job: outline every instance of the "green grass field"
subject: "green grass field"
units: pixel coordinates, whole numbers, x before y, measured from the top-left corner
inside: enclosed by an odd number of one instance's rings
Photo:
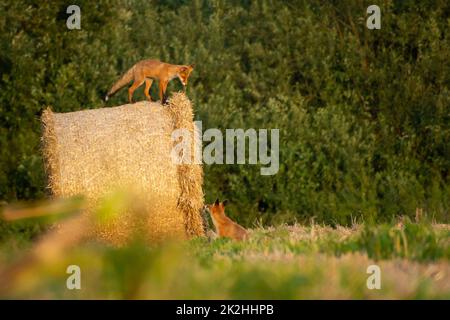
[[[450,227],[426,222],[414,223],[407,220],[401,225],[384,225],[370,226],[359,224],[349,228],[340,227],[334,228],[314,224],[306,226],[253,227],[248,241],[238,243],[225,239],[196,238],[183,243],[177,242],[148,246],[137,240],[128,246],[116,248],[97,243],[87,243],[65,251],[51,260],[33,263],[16,275],[14,281],[2,286],[1,298],[76,299],[80,298],[129,299],[350,299],[450,299]],[[31,248],[31,239],[41,232],[35,223],[21,222],[7,225],[2,221],[2,244],[0,254],[0,266],[11,266]],[[78,265],[81,270],[81,290],[67,290],[66,285],[68,265]],[[367,266],[377,264],[381,271],[381,289],[368,289],[366,283],[368,277]]]

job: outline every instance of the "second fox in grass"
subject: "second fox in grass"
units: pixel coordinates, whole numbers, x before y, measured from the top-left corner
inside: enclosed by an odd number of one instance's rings
[[[105,97],[105,101],[123,87],[133,80],[133,84],[128,88],[128,99],[131,104],[134,91],[145,82],[145,87],[144,92],[147,99],[151,101],[150,93],[149,93],[152,83],[155,79],[159,81],[159,96],[163,104],[167,98],[165,94],[168,82],[175,78],[180,80],[184,87],[187,85],[189,76],[193,70],[194,66],[193,64],[189,65],[175,65],[162,62],[158,60],[148,59],[150,60],[143,60],[137,63],[130,69],[114,84]]]
[[[246,230],[241,226],[233,221],[225,215],[225,207],[227,203],[227,200],[221,202],[217,199],[213,204],[204,206],[209,212],[216,230],[217,235],[220,237],[225,237],[230,238],[236,240],[243,240],[247,238],[248,234]]]

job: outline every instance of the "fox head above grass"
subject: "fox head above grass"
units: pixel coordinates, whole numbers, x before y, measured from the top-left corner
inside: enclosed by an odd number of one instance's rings
[[[225,201],[221,202],[217,198],[216,200],[213,204],[209,204],[205,205],[205,207],[210,213],[212,217],[218,220],[219,220],[223,217],[225,217],[225,206],[227,205],[228,201],[229,200],[223,200]]]
[[[244,240],[247,236],[247,231],[241,226],[233,221],[225,215],[225,207],[228,203],[227,199],[222,202],[220,202],[218,198],[213,204],[207,205],[205,207],[209,212],[210,214],[217,233],[219,237],[225,237],[230,238],[236,240]]]

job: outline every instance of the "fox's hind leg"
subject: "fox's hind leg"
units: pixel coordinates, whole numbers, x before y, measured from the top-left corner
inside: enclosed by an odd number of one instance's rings
[[[140,80],[135,79],[133,83],[128,90],[128,93],[129,103],[133,103],[133,99],[132,99],[134,91],[140,86],[143,84],[144,80],[145,79],[138,79]]]
[[[148,101],[152,101],[150,94],[150,90],[153,80],[154,79],[146,79],[145,82],[145,86],[144,93]]]

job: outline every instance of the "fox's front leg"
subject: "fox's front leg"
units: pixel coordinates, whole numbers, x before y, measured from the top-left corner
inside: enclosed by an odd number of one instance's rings
[[[165,94],[168,82],[169,81],[163,80],[159,82],[159,96],[162,104],[165,104],[166,102],[166,96]]]

